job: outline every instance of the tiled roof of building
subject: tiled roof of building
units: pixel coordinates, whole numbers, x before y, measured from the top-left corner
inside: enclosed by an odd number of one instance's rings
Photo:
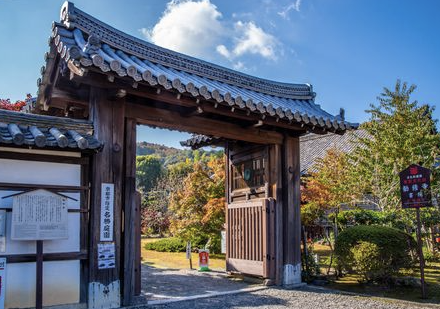
[[[345,121],[343,117],[330,115],[315,103],[315,94],[310,84],[291,84],[272,81],[255,77],[235,71],[160,47],[122,32],[100,21],[75,7],[72,3],[66,2],[61,9],[61,23],[54,23],[51,41],[54,45],[53,51],[46,56],[48,60],[57,52],[70,68],[79,72],[93,68],[105,73],[121,77],[125,76],[137,82],[145,83],[151,86],[161,87],[198,98],[210,100],[215,104],[226,104],[234,108],[245,110],[250,113],[261,113],[264,117],[269,116],[295,123],[305,124],[317,129],[342,133],[348,128],[358,126]],[[48,82],[49,76],[44,72],[51,72],[43,67],[43,75],[39,82],[40,90]]]
[[[37,115],[19,112],[0,110],[0,146],[10,145],[26,147],[49,148],[58,148],[68,150],[97,150],[101,147],[101,143],[93,137],[93,124],[89,121],[41,115]]]
[[[325,156],[328,150],[335,148],[344,153],[351,153],[356,146],[356,141],[357,137],[362,138],[369,136],[365,130],[354,130],[347,132],[343,135],[329,133],[324,135],[310,134],[300,137],[300,162],[301,174],[307,174],[312,171],[317,159]]]
[[[196,149],[201,147],[208,146],[220,143],[222,139],[217,137],[212,137],[204,135],[198,134],[193,134],[192,137],[184,141],[180,142],[181,146],[186,147],[192,147],[190,148]]]
[[[365,130],[352,130],[342,135],[330,133],[320,135],[311,133],[300,137],[300,162],[301,174],[305,175],[312,171],[317,159],[325,156],[328,150],[335,148],[345,153],[351,153],[356,146],[356,138],[363,138],[368,136]],[[180,142],[182,146],[189,147],[195,149],[206,146],[222,144],[223,140],[219,138],[196,134],[187,140]]]

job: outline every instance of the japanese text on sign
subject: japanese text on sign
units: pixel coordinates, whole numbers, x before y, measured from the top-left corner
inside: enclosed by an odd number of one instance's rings
[[[67,198],[63,196],[44,190],[38,190],[30,192],[24,193],[13,197],[12,223],[11,228],[11,239],[16,240],[45,240],[64,239],[68,238],[68,225]]]
[[[430,176],[430,170],[417,165],[411,165],[400,173],[401,196],[402,202],[402,208],[415,208],[426,207],[431,206],[431,199]]]
[[[100,232],[100,241],[113,241],[114,214],[114,184],[108,183],[102,183],[101,192],[101,209]]]

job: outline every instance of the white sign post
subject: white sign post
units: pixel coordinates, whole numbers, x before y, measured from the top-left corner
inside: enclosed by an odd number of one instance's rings
[[[192,254],[191,243],[192,242],[188,241],[186,247],[186,259],[188,259],[190,264],[190,268],[192,271]]]
[[[6,274],[6,258],[0,258],[0,309],[4,309],[5,297],[5,286]]]
[[[102,183],[101,192],[101,207],[100,230],[100,241],[106,241],[110,242],[113,241],[114,215],[114,184],[110,183]]]

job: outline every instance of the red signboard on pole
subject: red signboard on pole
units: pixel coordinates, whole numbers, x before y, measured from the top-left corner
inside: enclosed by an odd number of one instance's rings
[[[416,208],[427,207],[432,206],[431,195],[431,191],[430,180],[431,172],[429,169],[413,164],[406,169],[400,172],[400,182],[401,192],[402,208]]]
[[[400,179],[402,207],[405,208],[416,208],[417,232],[417,238],[419,259],[421,278],[421,288],[422,298],[426,298],[426,292],[424,270],[425,265],[422,247],[421,227],[420,208],[432,206],[430,181],[431,171],[428,169],[414,164],[399,173]]]

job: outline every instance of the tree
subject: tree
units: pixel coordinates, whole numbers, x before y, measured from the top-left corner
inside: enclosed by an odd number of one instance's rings
[[[151,155],[144,156],[136,156],[136,173],[137,187],[142,191],[147,194],[156,184],[159,178],[163,172],[162,165],[159,158],[155,156]]]
[[[201,159],[193,163],[193,171],[189,173],[184,180],[181,190],[174,191],[171,195],[169,208],[170,218],[170,232],[175,236],[183,239],[187,241],[192,241],[195,246],[202,246],[208,241],[210,241],[212,251],[219,251],[220,245],[220,231],[222,230],[225,218],[225,202],[224,195],[225,189],[224,184],[225,178],[223,158],[218,158],[212,155],[207,161]]]
[[[0,99],[0,109],[15,111],[21,111],[24,107],[26,105],[26,101],[31,99],[33,97],[29,94],[27,94],[25,100],[17,100],[17,101],[13,103],[9,100],[11,99]]]
[[[439,146],[440,136],[436,129],[436,121],[432,117],[433,107],[425,104],[421,105],[416,101],[411,101],[410,97],[416,88],[415,84],[408,87],[407,83],[402,83],[398,80],[393,90],[386,88],[378,98],[378,105],[372,105],[367,112],[371,115],[369,120],[360,127],[368,132],[369,137],[357,138],[357,146],[350,157],[354,164],[352,177],[358,184],[355,188],[358,194],[370,193],[376,198],[378,206],[382,210],[392,209],[397,210],[401,208],[400,201],[400,186],[398,173],[413,163],[418,163],[431,169],[439,155]],[[434,186],[438,186],[438,177],[434,177]]]
[[[323,158],[318,159],[312,168],[309,176],[303,178],[304,185],[302,186],[301,197],[303,205],[301,210],[302,220],[304,225],[314,224],[316,220],[323,216],[325,211],[338,209],[341,204],[351,202],[354,197],[351,188],[351,180],[349,172],[349,162],[346,154],[335,148],[332,148],[328,150]]]
[[[168,209],[172,192],[178,191],[183,189],[183,182],[187,175],[191,172],[193,164],[188,158],[187,160],[174,164],[168,166],[157,181],[155,185],[148,192],[144,192],[143,196],[142,205],[141,223],[142,233],[148,235],[162,235],[168,231],[170,222],[170,216]]]

